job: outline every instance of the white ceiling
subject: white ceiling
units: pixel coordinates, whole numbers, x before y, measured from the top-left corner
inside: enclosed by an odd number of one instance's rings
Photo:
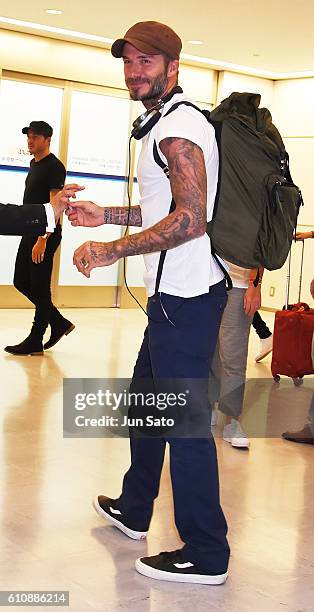
[[[32,0],[28,3],[23,0],[0,1],[0,16],[7,17],[69,29],[114,39],[123,35],[129,26],[138,21],[149,20],[161,21],[173,27],[182,38],[184,53],[210,58],[220,61],[278,73],[286,73],[308,71],[314,72],[314,0],[287,0],[281,2],[274,0],[221,0],[214,3],[207,0],[190,1],[174,0],[158,0],[153,9],[145,0],[110,2],[103,0],[89,0],[78,7],[78,0]],[[46,14],[45,8],[54,8],[63,10],[63,15],[55,16]],[[191,39],[203,40],[204,44],[200,46],[195,46],[189,43]]]

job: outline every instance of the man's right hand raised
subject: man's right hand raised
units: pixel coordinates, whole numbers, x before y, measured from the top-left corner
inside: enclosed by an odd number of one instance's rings
[[[84,189],[84,187],[77,184],[69,184],[64,186],[64,188],[51,198],[51,204],[53,208],[55,217],[55,222],[57,223],[61,215],[68,207],[72,205],[72,202],[70,202],[70,198],[76,198],[76,192]]]
[[[72,226],[96,227],[104,224],[104,208],[98,205],[91,201],[79,201],[75,202],[71,202],[70,208],[66,210],[66,214],[71,222]]]

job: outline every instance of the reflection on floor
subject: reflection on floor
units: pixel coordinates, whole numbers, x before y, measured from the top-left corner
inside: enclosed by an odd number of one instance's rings
[[[314,612],[314,489],[313,484],[314,448],[286,442],[279,438],[263,436],[302,425],[305,419],[312,380],[296,390],[290,380],[279,386],[266,379],[269,375],[270,356],[257,366],[253,358],[259,343],[253,332],[251,336],[248,374],[251,379],[247,390],[243,424],[259,437],[252,439],[250,452],[237,451],[217,437],[220,471],[222,503],[229,522],[232,553],[229,580],[222,588],[162,583],[140,576],[133,568],[134,558],[180,545],[173,521],[171,490],[167,461],[147,543],[131,541],[99,518],[90,506],[94,493],[105,493],[113,497],[119,495],[122,476],[129,463],[127,439],[71,439],[62,437],[62,377],[129,377],[145,324],[143,313],[135,311],[73,309],[64,311],[65,316],[77,324],[77,329],[42,357],[14,357],[0,352],[2,443],[0,462],[1,495],[0,504],[0,577],[2,590],[70,590],[70,610],[76,612],[129,610],[136,612],[160,612],[166,608],[178,612],[196,610],[236,612],[298,612]],[[24,338],[30,326],[32,312],[27,310],[0,310],[0,347],[16,343]],[[272,323],[272,314],[265,317]]]

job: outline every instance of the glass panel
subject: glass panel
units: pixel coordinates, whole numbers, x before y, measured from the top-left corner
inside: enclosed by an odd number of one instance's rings
[[[2,170],[0,167],[0,199],[1,203],[6,203],[21,204],[23,196],[25,181],[27,174],[27,169],[23,169],[17,170],[13,169],[9,170]],[[13,282],[14,269],[15,261],[18,245],[20,241],[20,237],[0,236],[0,250],[2,254],[5,253],[5,258],[3,258],[0,270],[0,285],[11,285]]]
[[[97,94],[75,91],[72,96],[67,169],[67,182],[78,182],[86,187],[84,193],[80,195],[81,199],[90,199],[102,205],[126,205],[126,189],[127,155],[130,115],[130,104],[129,100]],[[121,228],[117,226],[112,226],[96,228],[72,228],[66,220],[63,227],[63,239],[61,247],[61,255],[59,285],[112,286],[118,285],[118,264],[104,268],[94,269],[89,280],[76,270],[72,263],[73,251],[84,242],[88,240],[105,241],[111,241],[121,237]]]
[[[63,238],[61,245],[61,253],[59,279],[59,285],[74,286],[118,286],[118,262],[112,266],[96,268],[92,271],[90,279],[79,273],[73,263],[73,253],[80,245],[89,240],[108,242],[117,239],[121,236],[121,226],[101,226],[97,228],[79,227],[72,227],[67,218],[65,217],[62,230]],[[74,180],[85,187],[84,193],[80,194],[81,199],[92,200],[102,205],[122,205],[124,200],[125,181],[113,180],[102,178],[88,178],[84,176],[75,175],[75,178],[71,173],[67,175],[67,181],[71,182]]]
[[[58,156],[59,147],[62,98],[63,90],[59,88],[34,84],[20,82],[2,79],[0,90],[0,128],[1,132],[0,151],[0,165],[29,167],[30,157],[27,147],[26,137],[22,132],[22,128],[34,120],[43,120],[47,122],[53,127],[54,133],[51,142],[51,151]]]
[[[128,142],[130,115],[130,101],[126,99],[77,91],[74,91],[72,97],[68,154],[67,171],[94,173],[103,175],[126,176],[126,154]]]
[[[1,135],[0,146],[0,202],[7,203],[22,204],[25,181],[29,166],[30,158],[27,147],[26,136],[20,131],[33,120],[45,120],[53,127],[54,133],[51,144],[51,151],[57,155],[59,148],[61,114],[63,90],[59,88],[20,82],[2,79],[0,90],[0,131]],[[7,254],[2,263],[0,270],[0,285],[12,284],[16,252],[20,239],[15,237],[0,237],[0,251]]]

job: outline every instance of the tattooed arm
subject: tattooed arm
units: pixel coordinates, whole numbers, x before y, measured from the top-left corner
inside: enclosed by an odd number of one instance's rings
[[[124,237],[118,240],[108,243],[88,242],[77,249],[74,256],[74,263],[82,273],[88,276],[94,267],[110,265],[122,257],[155,252],[174,248],[188,241],[203,235],[206,231],[207,191],[207,181],[205,164],[202,150],[197,145],[186,139],[174,138],[167,138],[160,142],[160,148],[168,162],[171,191],[176,204],[175,211],[150,228],[142,232]]]
[[[79,201],[75,202],[71,202],[71,207],[67,209],[66,213],[72,225],[75,226],[96,227],[105,224],[115,224],[125,226],[128,224],[131,226],[137,226],[141,227],[142,222],[140,206],[132,206],[130,209],[130,214],[128,207],[120,207],[116,206],[110,207],[102,207],[90,201]]]
[[[142,227],[142,222],[141,211],[140,206],[132,206],[129,213],[128,207],[104,207],[104,224],[114,224],[124,226],[128,225]]]

